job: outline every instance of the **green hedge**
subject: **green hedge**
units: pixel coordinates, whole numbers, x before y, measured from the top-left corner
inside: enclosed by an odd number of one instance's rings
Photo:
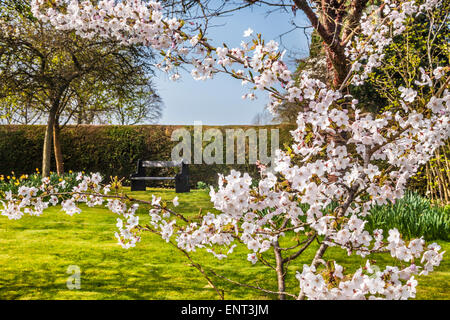
[[[151,160],[171,160],[171,150],[178,142],[170,140],[173,130],[180,128],[187,128],[191,133],[191,139],[193,143],[193,126],[171,126],[155,125],[133,126],[104,126],[83,125],[65,127],[61,133],[61,141],[65,170],[93,172],[99,172],[106,176],[117,176],[127,178],[136,170],[136,163],[138,159]],[[8,175],[13,171],[17,174],[30,174],[41,168],[42,150],[45,126],[3,125],[0,129],[0,174]],[[211,184],[217,183],[217,173],[227,173],[233,168],[237,170],[245,171],[256,177],[257,171],[255,165],[208,165],[204,164],[198,165],[192,164],[190,168],[192,186],[196,186],[199,180]],[[291,125],[282,125],[280,126],[203,126],[203,131],[212,128],[220,128],[225,138],[225,130],[232,128],[238,129],[279,128],[280,140],[280,147],[292,141],[289,131],[295,128]],[[149,169],[149,174],[164,176],[174,173],[175,169]],[[52,158],[53,171],[54,169],[54,159]]]

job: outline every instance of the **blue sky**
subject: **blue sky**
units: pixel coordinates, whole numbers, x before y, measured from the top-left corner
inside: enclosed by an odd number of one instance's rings
[[[159,94],[162,98],[164,103],[163,116],[159,123],[167,124],[191,125],[196,121],[202,121],[205,125],[251,124],[254,116],[263,110],[267,99],[262,91],[258,96],[255,101],[243,100],[241,97],[246,91],[239,81],[226,75],[217,75],[213,80],[199,81],[194,81],[188,72],[182,72],[182,81],[172,82],[163,72],[157,72],[155,82]],[[214,45],[220,46],[224,42],[231,47],[237,47],[244,38],[242,36],[244,31],[250,27],[257,33],[262,33],[264,40],[277,40],[279,35],[291,29],[290,19],[293,18],[293,14],[273,13],[266,18],[266,7],[261,8],[246,9],[229,16],[215,20],[220,26],[209,29],[208,37]],[[283,43],[287,48],[294,49],[300,56],[308,56],[307,38],[300,28],[283,37]],[[304,26],[308,25],[302,13],[298,12],[294,21],[297,25]],[[292,60],[287,57],[284,62]]]

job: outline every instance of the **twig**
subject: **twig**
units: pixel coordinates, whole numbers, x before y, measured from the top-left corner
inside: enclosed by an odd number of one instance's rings
[[[293,294],[285,292],[280,292],[269,290],[259,287],[246,284],[240,283],[234,280],[232,280],[221,275],[219,275],[212,270],[209,270],[209,272],[210,272],[217,277],[218,277],[232,283],[237,285],[254,289],[268,293],[272,294],[281,295],[287,295],[296,298],[297,296]]]

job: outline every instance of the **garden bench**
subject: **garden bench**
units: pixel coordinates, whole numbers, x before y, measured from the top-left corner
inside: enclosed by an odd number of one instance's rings
[[[175,180],[175,187],[176,193],[190,192],[189,181],[189,171],[188,164],[183,161],[148,161],[138,160],[137,165],[137,173],[130,175],[131,185],[131,191],[146,191],[146,181],[153,180],[161,181],[164,180]],[[177,167],[181,168],[179,173],[172,177],[150,177],[145,175],[145,168],[151,167],[164,168],[173,167]]]

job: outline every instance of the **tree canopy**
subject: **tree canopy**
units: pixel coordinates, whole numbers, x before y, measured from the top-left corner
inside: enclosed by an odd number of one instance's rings
[[[153,55],[151,50],[143,46],[124,46],[114,40],[98,37],[82,38],[70,31],[55,30],[47,23],[38,20],[31,14],[29,0],[1,0],[0,5],[0,96],[5,116],[11,120],[16,119],[25,123],[37,117],[46,123],[47,129],[44,144],[42,172],[47,176],[49,172],[52,141],[53,139],[58,172],[63,172],[62,154],[59,139],[60,126],[71,121],[78,123],[115,121],[121,124],[136,123],[143,121],[153,121],[161,116],[161,102],[153,87],[151,80]]]

